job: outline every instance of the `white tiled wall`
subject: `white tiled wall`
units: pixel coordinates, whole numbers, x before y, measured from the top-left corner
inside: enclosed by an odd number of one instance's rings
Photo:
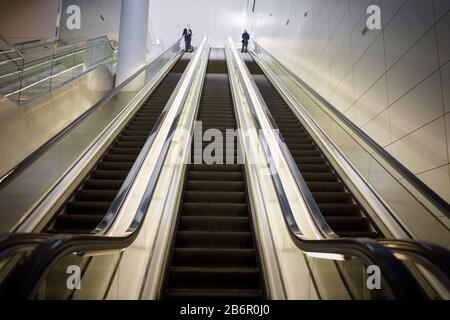
[[[297,74],[440,195],[450,203],[450,39],[450,0],[255,0],[255,13],[251,12],[254,0],[250,0],[248,26],[259,43]],[[373,4],[379,5],[382,11],[383,29],[362,32],[367,20],[367,7]]]

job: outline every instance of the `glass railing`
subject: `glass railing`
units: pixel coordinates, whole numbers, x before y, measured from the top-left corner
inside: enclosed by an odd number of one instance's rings
[[[113,73],[117,59],[117,49],[114,49],[109,41],[105,36],[59,48],[48,49],[31,53],[29,55],[15,59],[9,59],[0,64],[0,94],[14,101],[20,105],[28,102],[63,85],[63,84],[100,65],[106,65]]]
[[[0,88],[5,84],[19,82],[20,80],[20,71],[23,65],[23,56],[13,47],[5,41],[0,37]]]
[[[27,54],[31,52],[50,50],[53,50],[60,46],[64,45],[62,41],[57,40],[56,38],[52,39],[39,39],[22,42],[16,43],[14,44],[14,48],[19,51],[23,54]]]
[[[255,42],[255,48],[253,55],[256,61],[272,81],[276,81],[275,85],[285,98],[293,110],[310,133],[315,137],[326,154],[342,168],[344,176],[356,192],[364,195],[372,218],[382,227],[386,237],[421,240],[447,247],[450,245],[448,224],[449,208],[448,204],[422,183],[410,172],[378,145],[331,106],[301,80],[285,68],[269,53]],[[346,162],[348,166],[341,166]]]

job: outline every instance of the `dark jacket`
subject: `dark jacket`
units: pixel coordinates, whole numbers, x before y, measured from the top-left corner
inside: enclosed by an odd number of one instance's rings
[[[250,35],[246,32],[245,31],[242,35],[242,43],[244,43],[248,44],[248,43],[250,39]]]
[[[191,40],[192,38],[192,34],[193,36],[192,30],[190,29],[185,28],[183,32],[183,35],[186,40]]]

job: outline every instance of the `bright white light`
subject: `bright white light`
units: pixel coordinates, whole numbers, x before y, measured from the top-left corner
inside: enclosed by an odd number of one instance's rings
[[[338,261],[346,261],[345,256],[344,256],[340,254],[324,253],[310,252],[306,252],[307,255],[311,257],[322,259]]]

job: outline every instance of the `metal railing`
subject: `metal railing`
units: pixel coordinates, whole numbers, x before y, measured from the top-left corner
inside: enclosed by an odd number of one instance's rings
[[[117,57],[117,48],[114,48],[106,37],[97,38],[78,43],[73,44],[63,47],[58,47],[18,57],[14,59],[7,59],[1,62],[0,67],[0,93],[6,97],[20,105],[26,104],[40,96],[52,91],[70,81],[101,64],[107,65],[111,72],[113,72]]]

